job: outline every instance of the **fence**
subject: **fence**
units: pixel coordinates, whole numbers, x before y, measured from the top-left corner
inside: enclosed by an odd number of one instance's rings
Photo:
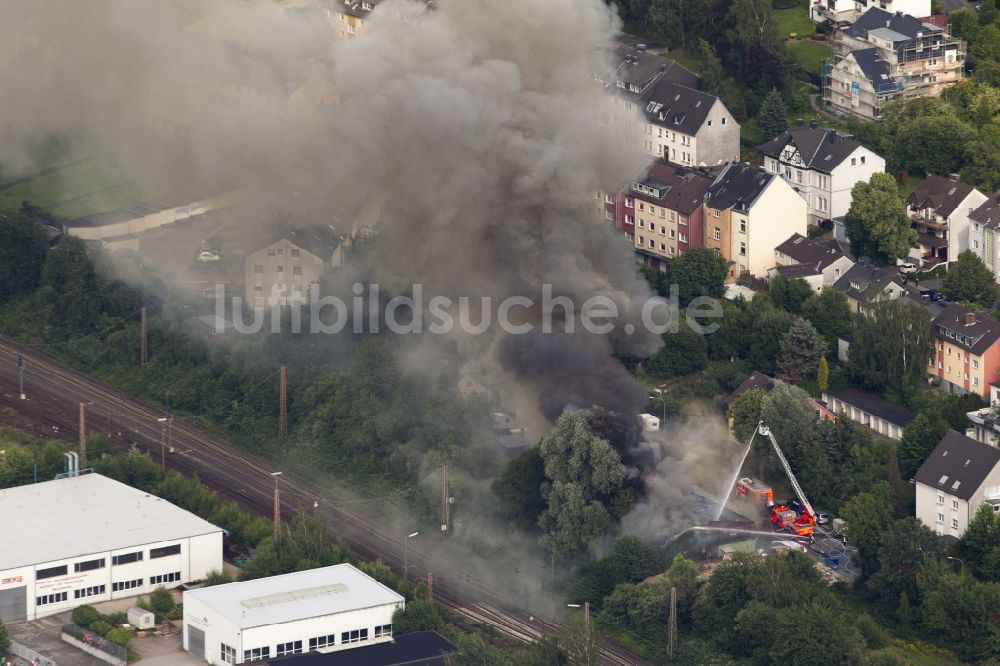
[[[56,663],[31,649],[24,646],[15,641],[11,641],[10,646],[10,653],[34,664],[37,659],[37,663],[43,666],[57,666]]]
[[[128,657],[128,652],[126,648],[81,627],[75,624],[67,624],[62,627],[63,640],[75,645],[101,659],[110,663],[126,664]]]

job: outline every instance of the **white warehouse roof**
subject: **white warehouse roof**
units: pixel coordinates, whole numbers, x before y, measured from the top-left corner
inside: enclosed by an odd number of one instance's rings
[[[184,598],[192,597],[242,629],[283,623],[404,602],[405,598],[349,564],[340,564],[332,566],[248,581],[233,583],[186,591]]]
[[[83,475],[0,490],[0,524],[8,528],[9,540],[0,550],[0,571],[148,544],[220,532],[220,528],[162,499],[99,474]]]

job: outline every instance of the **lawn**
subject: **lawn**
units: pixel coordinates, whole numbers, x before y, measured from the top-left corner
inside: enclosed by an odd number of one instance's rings
[[[681,48],[677,48],[671,50],[664,54],[664,57],[674,60],[683,66],[695,73],[699,73],[700,65],[695,55],[686,49]]]
[[[138,203],[141,199],[141,193],[136,185],[127,179],[109,158],[98,155],[67,165],[6,188],[0,185],[0,208],[18,208],[25,200],[67,219],[118,209]]]
[[[800,67],[806,72],[810,74],[818,74],[820,70],[820,65],[826,60],[833,57],[834,53],[832,49],[824,43],[816,42],[809,40],[803,40],[787,46],[789,52]]]
[[[793,32],[797,36],[804,36],[814,34],[817,25],[808,17],[808,10],[801,7],[793,7],[786,9],[777,9],[773,12],[779,36],[783,38],[788,38]]]
[[[915,191],[923,181],[923,179],[912,175],[907,177],[906,181],[900,186],[899,190],[900,194],[904,199]]]

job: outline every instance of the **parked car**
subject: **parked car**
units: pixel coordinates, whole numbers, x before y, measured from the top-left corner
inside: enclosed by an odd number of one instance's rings
[[[927,291],[922,294],[923,299],[938,302],[943,299],[943,294],[936,290],[932,289]]]
[[[816,511],[816,522],[819,524],[827,524],[830,522],[831,518],[828,512],[824,510],[818,509]]]
[[[917,268],[915,264],[908,262],[904,262],[898,266],[900,273],[907,274],[916,272]]]

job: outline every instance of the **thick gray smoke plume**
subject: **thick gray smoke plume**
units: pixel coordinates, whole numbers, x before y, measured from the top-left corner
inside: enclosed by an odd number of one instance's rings
[[[139,185],[160,193],[198,190],[194,199],[232,188],[246,188],[261,211],[286,210],[324,224],[362,219],[377,224],[381,236],[367,269],[389,292],[422,282],[425,294],[501,298],[519,293],[540,301],[542,283],[580,305],[595,293],[613,297],[622,313],[615,334],[600,337],[587,334],[508,337],[492,328],[485,336],[452,336],[461,357],[477,359],[501,395],[511,396],[522,420],[537,428],[570,404],[635,411],[645,398],[611,353],[649,354],[660,342],[639,325],[639,308],[650,293],[636,274],[629,244],[593,219],[596,190],[619,183],[641,165],[642,156],[613,143],[600,122],[610,103],[596,79],[617,23],[601,0],[438,0],[434,11],[420,12],[423,2],[389,0],[378,7],[360,38],[340,40],[319,5],[271,1],[49,0],[29,3],[7,2],[0,9],[0,81],[8,100],[0,112],[3,169],[14,171],[29,167],[41,136],[70,127],[112,151]],[[269,224],[266,212],[246,224]],[[634,335],[621,332],[627,322],[635,324]],[[537,322],[538,310],[522,315]]]

